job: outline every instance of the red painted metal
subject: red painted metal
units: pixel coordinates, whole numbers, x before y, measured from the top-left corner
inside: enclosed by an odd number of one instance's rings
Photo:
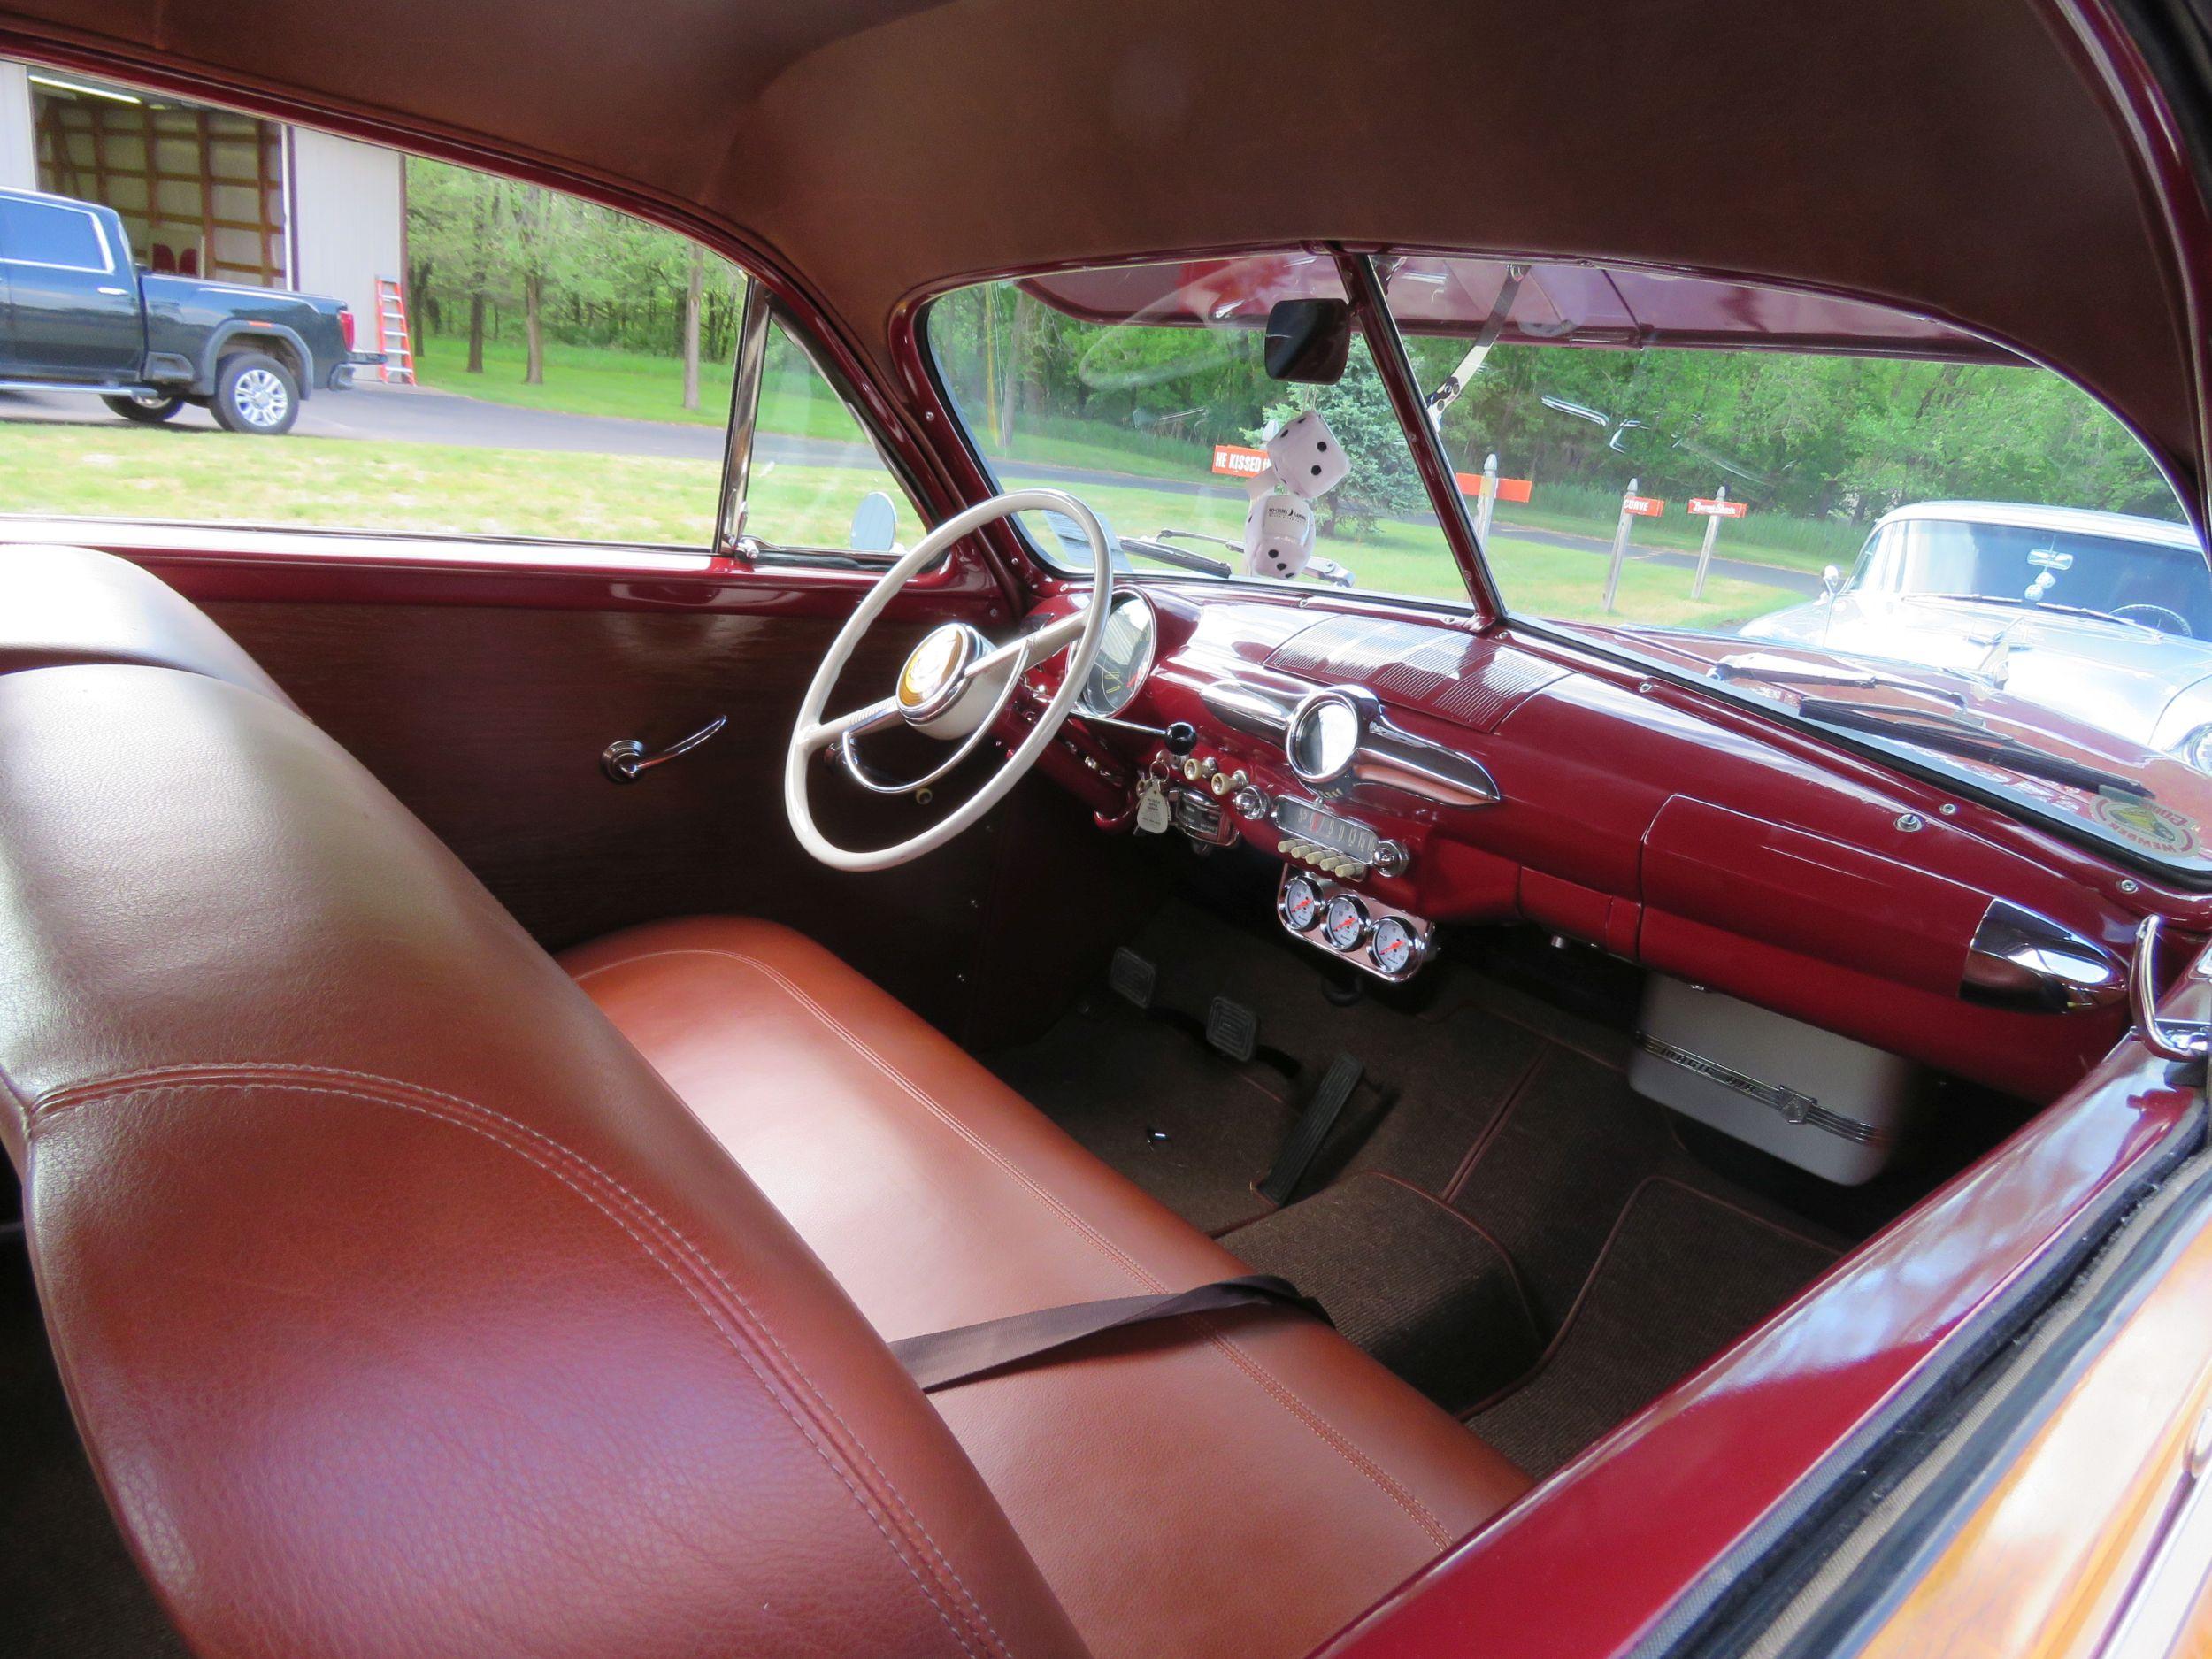
[[[2153,888],[2089,851],[1763,720],[1757,714],[1535,637],[1479,636],[1431,618],[1342,610],[1331,601],[1147,584],[1160,618],[1159,660],[1127,714],[1156,725],[1185,718],[1199,729],[1202,749],[1271,794],[1310,797],[1273,743],[1226,727],[1204,705],[1203,687],[1229,673],[1295,697],[1322,683],[1364,683],[1384,699],[1398,725],[1482,760],[1502,787],[1500,804],[1453,810],[1386,791],[1363,794],[1348,810],[1413,852],[1405,875],[1372,880],[1386,902],[1444,922],[1531,921],[2032,1100],[2050,1101],[2073,1084],[2122,1034],[2119,1009],[2057,1018],[1968,1004],[1956,995],[1974,926],[1997,897],[2057,920],[2124,956],[2143,911],[2154,907],[2191,933],[2212,933],[2212,895]],[[1092,808],[1117,820],[1128,810],[1127,786],[1157,754],[1148,740],[1107,730],[1082,737],[1125,782],[1118,792],[1085,767],[1076,787]],[[1033,672],[1033,694],[1048,691],[1057,664]],[[1263,825],[1248,834],[1271,852],[1276,837]],[[1041,608],[1055,615],[1074,603],[1064,595]]]

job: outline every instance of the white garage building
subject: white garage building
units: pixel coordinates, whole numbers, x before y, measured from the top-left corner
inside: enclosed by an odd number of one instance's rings
[[[380,349],[378,280],[399,282],[406,268],[403,158],[396,151],[67,73],[0,59],[0,187],[37,189],[106,204],[121,214],[139,264],[241,284],[295,288],[341,297],[353,311],[358,349]]]

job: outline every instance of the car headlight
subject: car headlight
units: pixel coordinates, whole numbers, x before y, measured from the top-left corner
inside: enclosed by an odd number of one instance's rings
[[[2212,723],[2195,727],[2184,737],[2172,752],[2187,764],[2200,772],[2212,773]]]

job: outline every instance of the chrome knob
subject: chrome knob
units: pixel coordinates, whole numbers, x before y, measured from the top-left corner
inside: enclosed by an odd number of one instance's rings
[[[1381,841],[1377,846],[1371,861],[1375,871],[1385,877],[1396,877],[1403,874],[1409,866],[1410,852],[1402,841],[1392,839]]]
[[[1263,791],[1247,782],[1238,788],[1232,801],[1232,805],[1240,817],[1248,820],[1257,820],[1266,817],[1270,805],[1268,798]]]

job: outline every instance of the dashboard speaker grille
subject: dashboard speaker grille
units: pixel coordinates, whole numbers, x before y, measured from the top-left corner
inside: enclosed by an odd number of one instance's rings
[[[1267,665],[1306,679],[1364,684],[1389,702],[1438,716],[1479,732],[1490,732],[1520,701],[1571,672],[1527,652],[1449,630],[1394,618],[1337,616],[1317,621],[1283,642],[1267,659]]]

